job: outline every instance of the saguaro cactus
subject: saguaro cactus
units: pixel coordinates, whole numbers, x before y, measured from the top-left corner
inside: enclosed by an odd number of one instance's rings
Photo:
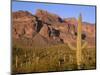
[[[82,40],[81,36],[82,32],[82,18],[81,13],[78,19],[78,23],[77,34],[77,47],[76,48],[74,47],[69,43],[68,44],[70,48],[76,50],[76,54],[77,68],[80,69],[81,69],[82,56],[81,52],[82,54],[82,49],[86,47],[87,43],[86,41],[82,46]]]
[[[16,58],[15,63],[17,69],[18,63],[18,56],[16,54],[16,56],[15,60]]]
[[[82,28],[82,17],[81,14],[78,20],[78,24],[77,35],[78,33],[77,40],[77,46],[76,55],[77,61],[78,69],[80,69],[81,61],[81,43],[82,45],[81,40],[82,42],[81,38]]]

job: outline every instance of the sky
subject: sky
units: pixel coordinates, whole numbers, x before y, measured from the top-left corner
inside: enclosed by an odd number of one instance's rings
[[[79,5],[65,4],[57,4],[45,3],[41,3],[37,2],[36,4],[36,2],[32,2],[18,1],[13,1],[12,4],[12,12],[14,12],[20,10],[28,11],[32,13],[33,14],[35,14],[37,9],[40,9],[45,10],[51,13],[57,14],[58,15],[62,18],[66,18],[75,17],[77,19],[79,17],[80,13],[82,14],[82,18],[83,22],[95,23],[96,15],[95,16],[96,12],[95,9],[97,8],[94,6],[89,6]]]

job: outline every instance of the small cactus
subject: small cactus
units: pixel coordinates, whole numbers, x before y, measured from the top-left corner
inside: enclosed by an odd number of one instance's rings
[[[17,69],[18,63],[18,56],[16,54],[16,58],[15,61],[16,59],[15,63]]]
[[[78,69],[82,69],[81,68],[82,59],[81,61],[82,57],[81,55],[83,55],[81,53],[82,49],[86,47],[87,46],[87,42],[85,42],[82,46],[82,36],[81,38],[82,30],[82,18],[81,13],[78,19],[78,23],[77,34],[77,47],[75,47],[77,48],[73,47],[69,42],[68,45],[72,50],[76,50],[76,54],[77,66]]]

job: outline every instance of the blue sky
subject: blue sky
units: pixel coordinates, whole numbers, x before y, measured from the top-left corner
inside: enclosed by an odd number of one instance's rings
[[[95,14],[96,14],[95,10],[95,6],[84,6],[76,5],[62,4],[53,4],[43,3],[29,2],[19,2],[13,1],[12,4],[12,11],[14,12],[15,11],[22,10],[32,12],[30,13],[35,14],[36,10],[39,9],[47,10],[47,11],[58,15],[63,18],[67,18],[72,17],[78,18],[78,17],[81,12],[83,19],[83,21],[91,23],[95,23]]]

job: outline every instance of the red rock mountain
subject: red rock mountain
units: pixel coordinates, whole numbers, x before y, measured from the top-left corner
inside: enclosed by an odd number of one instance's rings
[[[71,43],[75,43],[76,38],[77,34],[77,19],[73,18],[69,18],[63,19],[61,18],[57,15],[40,9],[38,9],[34,15],[27,11],[21,11],[13,12],[12,15],[12,32],[13,36],[12,34],[13,39],[19,40],[21,39],[25,39],[23,40],[28,39],[33,41],[31,42],[35,45],[44,45],[44,46],[48,44],[48,45],[63,43],[68,43],[70,41]],[[95,46],[95,25],[89,23],[83,22],[82,29],[82,33],[86,36],[85,40],[88,41],[89,45],[89,47]]]

